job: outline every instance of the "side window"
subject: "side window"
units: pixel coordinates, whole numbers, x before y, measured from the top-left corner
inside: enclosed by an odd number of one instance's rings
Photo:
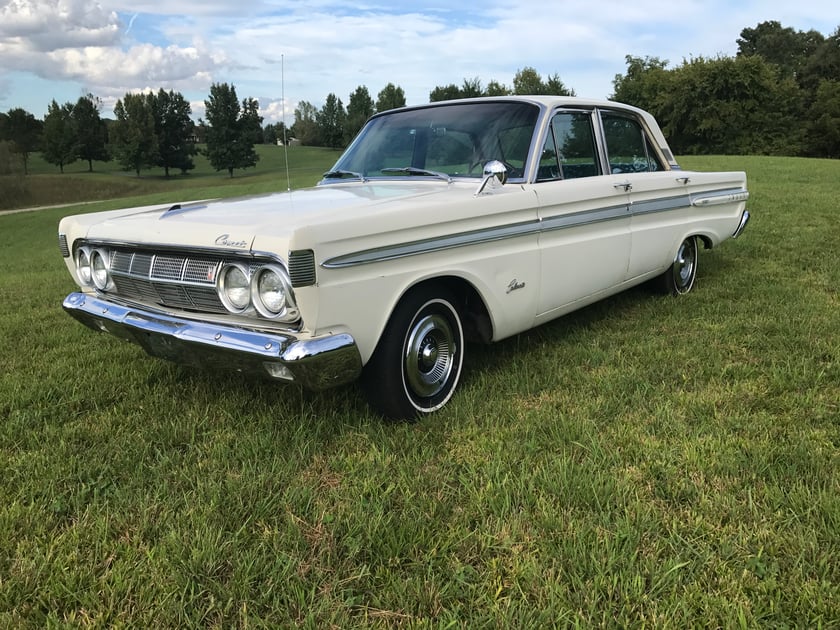
[[[558,179],[567,179],[592,176],[600,174],[590,114],[583,112],[560,112],[553,117],[550,130],[543,149],[538,170],[538,181]]]
[[[615,114],[603,112],[601,116],[602,120],[611,173],[628,173],[660,171],[664,169],[642,127],[636,120]]]

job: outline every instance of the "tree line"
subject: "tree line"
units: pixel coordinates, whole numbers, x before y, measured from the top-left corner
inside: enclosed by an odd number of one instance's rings
[[[770,20],[741,31],[736,57],[691,58],[674,68],[659,58],[626,56],[627,72],[614,76],[611,99],[644,108],[657,118],[675,153],[699,153],[760,154],[826,157],[840,157],[840,27],[828,38],[813,30],[800,32]],[[100,118],[101,100],[90,94],[64,106],[52,101],[42,122],[20,107],[0,114],[0,137],[20,158],[26,173],[30,154],[39,149],[46,160],[60,168],[76,160],[87,161],[91,171],[94,161],[115,159],[126,171],[161,166],[168,177],[171,170],[191,171],[198,143],[216,171],[254,167],[259,157],[253,145],[296,140],[302,144],[340,149],[348,145],[372,114],[406,105],[403,88],[389,82],[373,100],[366,86],[358,86],[350,96],[346,108],[341,99],[331,92],[320,109],[303,100],[294,111],[294,124],[287,130],[284,122],[262,125],[258,102],[252,98],[238,99],[234,85],[213,84],[205,104],[207,121],[192,122],[190,105],[181,94],[161,89],[158,93],[128,94],[116,103],[114,121]],[[464,79],[463,83],[438,86],[429,92],[429,102],[473,97],[518,94],[576,95],[556,74],[543,78],[533,67],[525,67],[516,72],[511,87],[492,79],[484,86],[480,78]]]
[[[615,77],[613,99],[641,107],[656,117],[675,152],[685,154],[700,153],[759,154],[840,158],[840,27],[827,38],[815,30],[797,31],[773,20],[741,30],[736,57],[693,58],[672,69],[667,69],[668,62],[655,57],[626,57],[627,72]]]
[[[114,109],[115,119],[101,119],[102,101],[90,93],[76,102],[60,105],[53,99],[42,122],[21,108],[15,108],[4,114],[0,113],[0,143],[6,143],[21,158],[24,174],[28,173],[29,155],[39,150],[46,162],[56,165],[62,173],[65,166],[79,160],[88,161],[88,171],[93,171],[93,162],[116,160],[124,170],[139,173],[143,168],[162,167],[167,178],[173,169],[185,174],[196,167],[192,158],[198,153],[199,140],[206,145],[202,152],[216,171],[226,170],[233,177],[233,170],[254,167],[259,159],[253,145],[263,142],[264,135],[258,102],[252,98],[238,99],[234,85],[212,84],[205,106],[206,121],[193,122],[190,103],[179,93],[161,89],[156,93],[127,94],[116,102]]]

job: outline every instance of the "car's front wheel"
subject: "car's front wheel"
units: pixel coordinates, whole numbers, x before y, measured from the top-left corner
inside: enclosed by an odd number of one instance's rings
[[[459,381],[464,355],[464,332],[456,302],[449,292],[428,287],[408,293],[397,306],[364,372],[362,383],[370,405],[388,419],[412,420],[440,409],[451,397]]]
[[[698,243],[696,237],[692,236],[685,239],[680,245],[672,263],[658,279],[659,286],[664,293],[676,296],[687,293],[693,288],[696,278],[698,263]]]

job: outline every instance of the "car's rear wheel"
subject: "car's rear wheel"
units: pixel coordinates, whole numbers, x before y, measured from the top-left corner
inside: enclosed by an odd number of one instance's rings
[[[696,237],[690,236],[683,241],[677,251],[673,262],[658,279],[659,288],[665,293],[676,296],[688,293],[693,288],[696,278],[698,263],[698,242]]]
[[[388,419],[413,420],[438,410],[450,399],[459,381],[463,361],[464,345],[464,334],[460,315],[454,299],[447,291],[427,287],[408,293],[398,305],[389,321],[373,355],[364,370],[362,383],[370,405]]]

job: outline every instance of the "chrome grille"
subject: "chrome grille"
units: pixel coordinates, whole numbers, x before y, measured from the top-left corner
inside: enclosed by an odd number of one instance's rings
[[[114,288],[113,292],[129,300],[155,304],[179,309],[223,313],[228,312],[219,299],[216,288],[217,272],[226,259],[203,255],[194,256],[176,253],[160,253],[115,249],[110,251],[110,267]]]

